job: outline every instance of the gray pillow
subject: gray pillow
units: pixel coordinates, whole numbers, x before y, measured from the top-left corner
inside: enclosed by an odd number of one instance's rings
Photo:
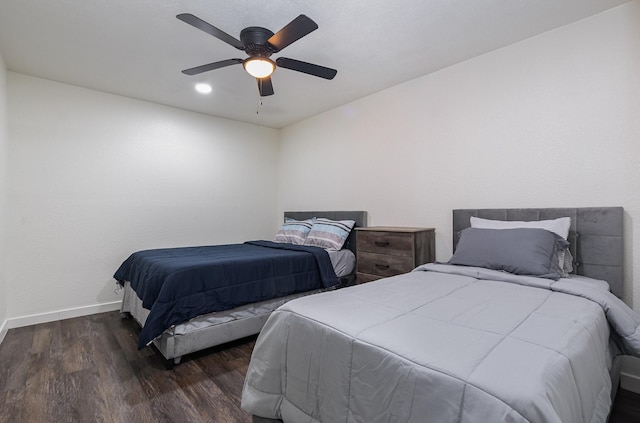
[[[527,275],[558,280],[562,275],[562,270],[559,266],[559,254],[569,243],[555,233],[542,229],[533,228],[495,229],[468,228],[460,232],[460,238],[455,253],[447,264],[481,267],[496,270],[500,270],[519,275]]]

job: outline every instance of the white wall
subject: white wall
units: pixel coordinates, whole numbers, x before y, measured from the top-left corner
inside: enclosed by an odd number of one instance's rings
[[[7,236],[7,275],[8,315],[15,326],[118,307],[112,276],[119,265],[133,251],[150,248],[228,243],[273,236],[277,219],[277,177],[278,131],[203,115],[8,72],[9,206]]]
[[[2,56],[0,53],[0,343],[6,334],[7,304],[8,306],[5,273],[5,217],[7,205],[6,186],[6,161],[7,139],[7,123],[6,114],[7,110],[6,103],[6,85],[7,73],[5,64]]]
[[[281,136],[279,209],[368,209],[371,225],[406,225],[436,227],[438,260],[448,260],[452,249],[451,209],[461,208],[623,206],[625,210],[625,300],[640,312],[640,188],[640,2],[635,1],[595,16],[372,95],[284,129]]]

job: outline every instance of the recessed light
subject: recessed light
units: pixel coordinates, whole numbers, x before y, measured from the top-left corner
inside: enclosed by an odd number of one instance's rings
[[[202,94],[207,94],[211,93],[212,89],[211,85],[204,83],[197,83],[195,87],[196,91]]]

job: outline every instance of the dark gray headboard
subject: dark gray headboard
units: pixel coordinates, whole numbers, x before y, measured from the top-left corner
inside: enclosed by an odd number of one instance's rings
[[[458,239],[458,232],[470,226],[470,216],[488,219],[514,221],[512,220],[531,221],[554,219],[561,217],[571,217],[571,226],[569,235],[570,249],[574,259],[574,273],[597,279],[605,280],[609,283],[611,291],[618,297],[622,297],[623,285],[623,207],[594,207],[592,208],[535,208],[513,209],[463,209],[453,210],[453,245],[455,250]]]
[[[333,220],[354,220],[355,224],[354,227],[367,227],[367,211],[284,211],[284,217],[299,220],[303,220],[313,218],[325,218]],[[347,248],[356,253],[355,232],[353,229],[347,239],[343,248]]]

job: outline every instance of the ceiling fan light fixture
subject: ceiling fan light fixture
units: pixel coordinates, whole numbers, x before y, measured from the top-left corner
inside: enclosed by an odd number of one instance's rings
[[[243,62],[243,66],[248,73],[252,76],[256,78],[263,78],[268,77],[274,72],[276,65],[273,61],[268,58],[259,56],[250,57]]]

